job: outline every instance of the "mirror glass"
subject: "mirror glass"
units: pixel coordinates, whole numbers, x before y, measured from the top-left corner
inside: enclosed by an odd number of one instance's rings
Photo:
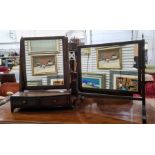
[[[136,44],[128,44],[121,46],[116,45],[110,46],[85,47],[80,48],[81,52],[81,85],[82,89],[97,90],[113,90],[133,92],[137,92],[138,90],[138,43]]]
[[[62,39],[48,39],[36,40],[32,39],[34,40],[25,40],[24,44],[25,48],[25,66],[26,72],[27,86],[59,86],[64,85],[64,77],[63,52]]]

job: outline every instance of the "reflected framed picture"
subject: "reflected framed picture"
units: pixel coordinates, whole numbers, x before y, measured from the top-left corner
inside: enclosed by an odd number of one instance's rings
[[[33,55],[31,56],[32,62],[32,75],[35,76],[44,75],[48,75],[57,73],[56,57],[56,55]]]
[[[121,47],[117,46],[116,47],[114,46],[115,47],[96,48],[97,52],[97,68],[100,69],[121,69],[122,67],[122,61],[121,54],[122,56]]]
[[[48,54],[57,53],[60,51],[59,46],[59,41],[58,39],[56,40],[32,40],[28,42],[29,54],[41,54],[41,53],[43,54],[50,53]]]
[[[53,83],[53,85],[64,85],[64,81],[62,80],[54,80]]]
[[[99,74],[87,73],[83,73],[82,76],[82,87],[85,88],[89,88],[100,89],[104,89],[106,85],[105,76],[104,74]]]
[[[30,86],[42,86],[42,80],[30,80],[32,81],[27,81],[27,85]]]
[[[134,71],[136,72],[132,71],[111,71],[110,74],[110,88],[116,90],[125,91],[134,92],[138,92],[138,72]]]
[[[91,48],[82,48],[81,50],[81,54],[84,55],[90,55],[91,53]]]
[[[54,75],[52,76],[48,76],[47,79],[48,85],[64,85],[64,80],[63,75],[57,75],[59,76]]]

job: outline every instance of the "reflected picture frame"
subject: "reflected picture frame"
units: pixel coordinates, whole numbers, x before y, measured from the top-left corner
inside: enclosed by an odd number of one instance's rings
[[[115,46],[113,47],[107,47],[101,48],[103,47],[97,48],[96,47],[97,55],[97,68],[100,69],[106,69],[104,70],[111,69],[122,69],[122,50],[120,46]]]
[[[129,92],[133,92],[137,93],[139,89],[138,86],[139,88],[138,83],[138,72],[136,71],[110,71],[110,89],[115,90],[117,90]]]
[[[106,76],[105,74],[101,74],[87,73],[82,73],[82,86],[83,88],[96,89],[104,89],[106,86]]]
[[[60,48],[59,43],[60,45],[60,40],[58,39],[56,40],[50,39],[46,40],[32,40],[28,41],[28,48],[29,50],[28,54],[30,55],[35,54],[55,54],[60,52]]]
[[[32,55],[31,58],[32,74],[34,76],[49,75],[58,73],[57,72],[57,59],[56,55]]]
[[[90,55],[91,53],[91,48],[82,48],[81,51],[82,55]]]
[[[57,84],[58,85],[64,85],[64,76],[62,75],[52,75],[54,76],[49,76],[47,77],[47,81],[48,85],[54,85],[54,81],[56,86],[56,82]],[[62,81],[63,81],[63,82],[62,83]]]
[[[32,81],[27,81],[27,85],[30,86],[42,86],[42,80],[30,80]]]

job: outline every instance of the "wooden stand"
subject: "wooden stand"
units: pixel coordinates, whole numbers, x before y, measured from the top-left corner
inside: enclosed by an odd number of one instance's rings
[[[21,38],[20,45],[20,61],[22,62],[20,65],[20,91],[12,96],[10,97],[11,111],[14,112],[14,109],[18,108],[39,109],[45,109],[63,107],[67,107],[71,108],[72,106],[71,99],[71,95],[69,85],[69,71],[68,48],[68,40],[66,37],[62,36],[58,36],[56,37],[39,37],[25,38]],[[52,47],[50,46],[52,42],[49,44],[50,49],[47,48],[44,44],[43,44],[34,50],[31,49],[31,42],[39,40],[39,43],[45,43],[43,42],[49,43],[50,40],[57,44],[56,44],[56,49],[51,49]],[[34,65],[32,62],[33,57],[37,55],[39,56],[43,56],[42,60],[35,60],[38,62]],[[41,80],[41,83],[34,85],[29,84],[29,79],[33,79],[32,82],[36,79],[37,79]],[[34,74],[34,67],[42,71],[42,74]],[[52,72],[48,74],[47,69],[48,68],[51,72],[52,68],[51,66],[55,67],[55,72]],[[50,59],[50,55],[55,57],[55,59]],[[44,69],[41,65],[45,65]],[[45,50],[41,49],[43,48],[47,49]],[[49,57],[49,60],[47,60],[47,57]],[[38,68],[38,63],[39,65],[40,68]],[[59,48],[57,48],[58,44]],[[49,68],[50,65],[50,70]],[[52,79],[53,81],[50,80]]]

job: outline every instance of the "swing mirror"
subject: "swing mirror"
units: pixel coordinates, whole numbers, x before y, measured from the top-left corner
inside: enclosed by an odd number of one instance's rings
[[[25,86],[29,89],[52,88],[65,88],[67,80],[66,81],[67,77],[66,75],[68,70],[67,65],[63,65],[68,61],[67,56],[67,42],[65,38],[66,37],[37,37],[35,38],[24,38],[21,43],[23,48],[21,56],[21,65],[23,69],[20,71],[23,72],[24,77],[23,78],[25,82]]]
[[[78,72],[79,70],[78,79],[78,85],[79,91],[83,92],[96,93],[121,94],[131,94],[140,92],[140,83],[141,81],[140,74],[141,58],[140,60],[141,54],[141,50],[142,50],[141,46],[142,42],[140,41],[132,41],[130,42],[112,43],[108,44],[92,45],[79,46],[78,51]]]

